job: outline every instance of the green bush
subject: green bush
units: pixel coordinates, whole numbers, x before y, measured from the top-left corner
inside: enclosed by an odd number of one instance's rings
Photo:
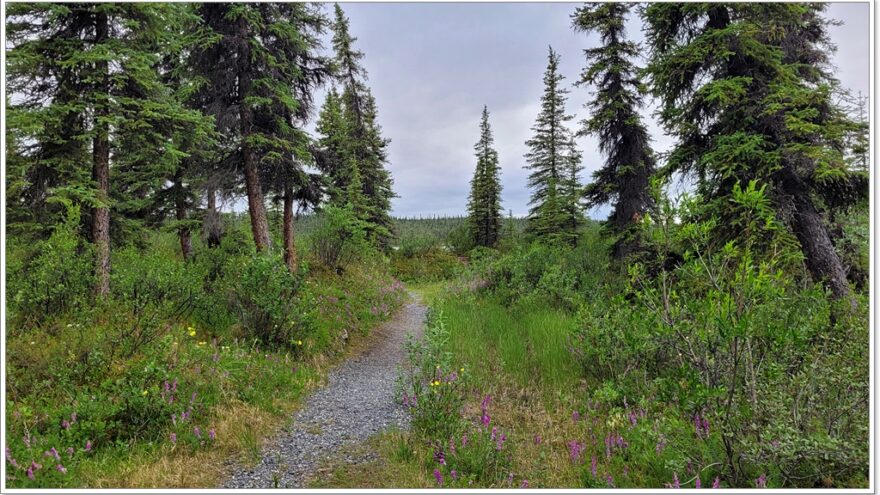
[[[21,254],[9,257],[7,284],[8,302],[12,320],[22,320],[22,326],[39,323],[54,316],[83,307],[88,300],[94,285],[92,249],[79,235],[80,221],[80,207],[75,205],[68,205],[64,222],[54,226],[54,230],[48,239],[36,243],[32,248],[19,246]]]
[[[365,222],[358,219],[349,207],[342,208],[331,206],[327,206],[320,215],[319,223],[310,234],[310,244],[312,253],[315,257],[324,267],[341,272],[349,265],[359,258],[367,257],[372,250],[367,238],[367,230]]]
[[[302,340],[313,331],[311,310],[314,306],[309,293],[304,289],[302,276],[290,273],[278,255],[258,254],[242,259],[235,271],[236,275],[229,285],[230,300],[238,315],[239,321],[247,339],[255,339],[267,344],[285,346],[291,349],[297,349],[302,346]]]

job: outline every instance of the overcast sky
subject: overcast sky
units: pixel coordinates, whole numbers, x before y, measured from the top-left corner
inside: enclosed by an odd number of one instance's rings
[[[504,210],[520,216],[527,212],[528,196],[523,156],[538,111],[549,44],[561,55],[560,70],[571,87],[583,67],[582,49],[595,46],[598,37],[574,33],[570,27],[570,15],[579,3],[341,3],[351,22],[351,33],[358,38],[356,46],[365,53],[364,64],[369,74],[369,85],[377,101],[384,136],[391,139],[389,168],[394,178],[394,190],[400,197],[393,200],[394,216],[463,215],[474,164],[473,146],[478,138],[479,115],[484,104],[488,106],[502,173]],[[855,92],[869,93],[869,3],[837,3],[830,5],[827,15],[844,23],[831,29],[831,35],[839,50],[833,56],[840,82]],[[592,137],[578,140],[585,168],[584,181],[604,162]],[[589,88],[571,88],[567,110],[579,120],[587,117],[583,105],[590,97]],[[650,115],[646,115],[656,150],[666,150],[672,144]],[[627,25],[629,35],[639,41],[643,39],[640,20],[631,18]],[[590,212],[595,219],[607,216],[607,207]]]

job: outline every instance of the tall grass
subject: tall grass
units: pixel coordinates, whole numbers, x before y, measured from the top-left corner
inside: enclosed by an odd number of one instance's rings
[[[515,381],[520,388],[537,387],[549,394],[557,390],[569,388],[577,383],[579,375],[578,364],[569,349],[569,337],[576,325],[576,319],[573,315],[533,303],[524,303],[512,309],[504,306],[490,298],[472,298],[467,297],[441,300],[438,305],[442,310],[450,332],[449,350],[475,372],[480,383],[491,383],[498,376],[497,371],[502,371],[504,376]]]

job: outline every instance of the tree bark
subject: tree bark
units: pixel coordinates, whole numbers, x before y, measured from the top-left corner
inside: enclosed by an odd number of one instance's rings
[[[175,198],[176,220],[181,221],[186,220],[187,214],[186,204],[182,181],[179,172],[175,178],[175,187],[176,191]],[[190,260],[192,251],[191,235],[189,227],[181,226],[178,230],[182,256],[185,262]]]
[[[822,217],[813,204],[806,187],[793,171],[785,170],[783,177],[783,186],[785,191],[790,197],[793,210],[792,228],[801,245],[804,254],[807,267],[813,279],[821,282],[830,289],[835,300],[849,297],[851,306],[856,307],[856,301],[851,297],[845,269],[839,257],[835,251]]]
[[[298,263],[295,243],[293,209],[293,195],[290,188],[286,187],[284,192],[283,205],[283,232],[284,262],[291,274],[296,274],[298,267]]]
[[[207,202],[207,209],[203,226],[205,230],[204,237],[209,248],[215,248],[220,246],[223,230],[216,204],[216,191],[213,185],[208,185],[206,190]]]
[[[96,281],[95,292],[100,298],[110,294],[110,225],[109,202],[109,165],[110,157],[109,126],[106,120],[108,113],[109,84],[108,65],[107,61],[98,61],[95,65],[99,78],[95,94],[100,95],[94,111],[93,164],[92,176],[97,190],[96,196],[101,205],[94,209],[92,228],[92,236],[96,249]],[[95,43],[99,44],[105,41],[109,33],[109,21],[106,13],[98,12],[95,18]]]
[[[271,243],[266,213],[258,171],[258,161],[254,151],[249,143],[254,119],[253,110],[244,100],[252,95],[253,84],[251,78],[250,51],[246,42],[240,55],[243,66],[239,75],[240,93],[240,121],[242,140],[242,148],[247,197],[253,236],[257,251],[261,252],[271,249]],[[247,39],[247,23],[246,19],[239,19],[239,28],[242,39]]]

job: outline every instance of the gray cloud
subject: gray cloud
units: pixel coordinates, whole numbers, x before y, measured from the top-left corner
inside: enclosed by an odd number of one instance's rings
[[[595,37],[572,32],[569,17],[578,4],[546,3],[342,3],[358,46],[366,55],[364,61],[379,110],[379,119],[386,137],[390,138],[390,166],[398,197],[392,202],[395,216],[422,216],[464,213],[474,163],[473,146],[478,137],[478,123],[483,104],[488,104],[502,171],[504,209],[522,216],[527,210],[528,196],[523,157],[539,105],[548,44],[561,54],[561,71],[572,86],[583,67],[582,50],[597,43]],[[833,57],[839,78],[846,88],[869,93],[869,7],[867,3],[831,3],[827,15],[844,23],[829,30],[838,50]],[[584,155],[585,181],[602,163],[594,138],[580,138],[579,146]],[[590,97],[589,88],[571,88],[567,110],[579,120],[587,116],[582,106]],[[656,149],[665,150],[673,144],[646,109],[646,116]],[[628,24],[630,36],[642,40],[641,21],[632,18]],[[607,207],[590,212],[596,218],[607,216]]]

